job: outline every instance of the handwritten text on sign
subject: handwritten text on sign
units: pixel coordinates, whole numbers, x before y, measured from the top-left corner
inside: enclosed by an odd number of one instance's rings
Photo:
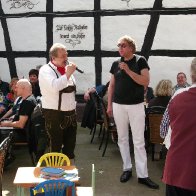
[[[88,28],[88,26],[83,24],[84,25],[68,24],[69,25],[63,24],[64,25],[60,24],[56,25],[56,32],[60,33],[59,34],[59,38],[65,40],[65,43],[71,44],[73,48],[74,47],[78,44],[81,44],[82,40],[85,39],[86,35],[85,35]]]
[[[7,0],[6,3],[10,3],[10,9],[17,9],[23,7],[29,9],[33,9],[35,5],[37,5],[39,2],[34,3],[29,0]]]

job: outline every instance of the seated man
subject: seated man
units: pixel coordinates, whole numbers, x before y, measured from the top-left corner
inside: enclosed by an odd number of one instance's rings
[[[191,85],[187,83],[187,78],[185,73],[181,72],[180,71],[177,75],[177,83],[173,88],[173,95],[178,89],[183,88],[185,88],[190,86]]]
[[[91,93],[95,93],[96,92],[99,96],[103,98],[107,93],[108,88],[109,84],[109,83],[108,81],[106,85],[100,85],[96,87],[89,88],[84,94],[84,100],[86,101],[90,100],[90,95]]]
[[[17,82],[16,86],[17,96],[21,96],[22,98],[22,102],[20,105],[19,109],[17,110],[13,120],[7,121],[3,121],[0,123],[0,127],[13,127],[18,129],[16,130],[15,130],[21,137],[26,135],[26,133],[29,133],[30,129],[29,131],[28,129],[32,126],[29,125],[30,121],[29,120],[32,113],[36,105],[36,101],[33,95],[32,94],[32,90],[31,83],[26,79],[21,79]],[[26,131],[28,130],[28,132]],[[28,141],[28,138],[27,139]]]
[[[90,130],[91,129],[94,127],[94,123],[96,119],[96,109],[95,102],[96,102],[98,109],[97,113],[97,117],[98,119],[102,119],[100,105],[100,103],[98,103],[97,94],[100,98],[101,96],[104,100],[104,96],[107,96],[107,90],[109,85],[109,81],[106,85],[100,85],[96,87],[90,88],[86,91],[84,95],[84,99],[87,103],[84,110],[81,126],[82,127],[86,128],[87,126]],[[106,103],[105,103],[106,105],[108,104]]]

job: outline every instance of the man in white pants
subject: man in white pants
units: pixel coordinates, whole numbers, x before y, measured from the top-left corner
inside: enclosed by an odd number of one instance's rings
[[[118,137],[118,143],[123,162],[123,173],[120,178],[120,182],[127,182],[132,176],[132,166],[129,145],[129,123],[131,128],[134,147],[135,161],[137,175],[139,183],[144,184],[149,187],[154,189],[158,189],[159,187],[156,183],[152,182],[148,176],[147,165],[147,158],[145,149],[144,134],[145,121],[144,100],[144,86],[148,86],[149,82],[149,67],[145,58],[141,56],[134,54],[136,50],[135,40],[128,36],[124,36],[119,39],[118,43],[119,51],[121,58],[113,63],[110,71],[111,75],[110,83],[108,91],[108,107],[107,112],[109,116],[113,115],[117,127]]]

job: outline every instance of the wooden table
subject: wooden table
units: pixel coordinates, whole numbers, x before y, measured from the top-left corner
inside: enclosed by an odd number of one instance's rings
[[[14,183],[17,187],[17,196],[23,196],[25,195],[24,190],[24,188],[29,188],[33,187],[42,182],[46,180],[46,179],[40,177],[40,172],[42,167],[19,167],[17,170],[13,184]],[[74,170],[77,168],[74,166],[65,166],[61,167],[58,167],[66,170]],[[79,183],[78,177],[70,180],[73,181],[77,184]]]

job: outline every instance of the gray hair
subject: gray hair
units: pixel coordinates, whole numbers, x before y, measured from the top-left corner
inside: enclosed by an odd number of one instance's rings
[[[133,49],[133,53],[137,52],[136,51],[136,45],[135,40],[131,37],[127,35],[123,35],[125,36],[120,37],[118,41],[119,44],[121,41],[126,41],[131,48]]]
[[[58,51],[59,49],[63,49],[66,50],[66,48],[63,44],[59,43],[54,43],[56,44],[53,44],[49,51],[49,58],[51,59],[53,57],[57,57]]]
[[[192,60],[191,65],[191,74],[192,82],[195,83],[196,83],[196,57]]]

